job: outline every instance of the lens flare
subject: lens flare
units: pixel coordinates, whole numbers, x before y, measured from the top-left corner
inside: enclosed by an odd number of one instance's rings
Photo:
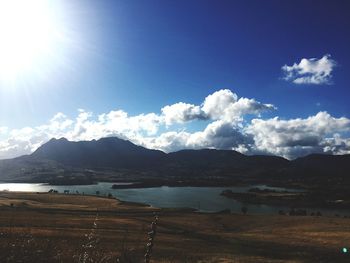
[[[32,70],[35,66],[39,65],[47,60],[54,47],[56,41],[59,37],[59,26],[55,20],[54,10],[50,3],[52,1],[38,0],[29,1],[23,0],[0,0],[0,78],[3,80],[14,80],[22,74]]]

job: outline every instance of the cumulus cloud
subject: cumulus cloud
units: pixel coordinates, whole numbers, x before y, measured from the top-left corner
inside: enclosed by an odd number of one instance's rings
[[[277,109],[271,104],[264,104],[259,102],[254,99],[242,98],[238,98],[237,94],[228,89],[222,89],[207,96],[204,101],[200,106],[181,102],[171,105],[165,106],[162,110],[162,114],[167,125],[170,125],[174,123],[182,123],[193,120],[224,120],[227,122],[235,123],[237,124],[243,120],[243,116],[248,114],[259,115],[265,111],[273,110]]]
[[[180,102],[172,105],[168,105],[164,107],[161,109],[166,125],[170,125],[176,123],[182,123],[193,120],[198,119],[206,119],[209,117],[201,110],[200,106],[196,106],[196,105]]]
[[[245,132],[253,136],[255,143],[255,148],[260,151],[286,157],[287,158],[293,158],[312,153],[331,152],[335,154],[350,151],[349,145],[345,143],[341,144],[341,140],[339,136],[335,138],[335,134],[341,132],[346,132],[350,130],[350,119],[343,117],[338,118],[332,117],[328,112],[320,112],[315,115],[304,119],[299,118],[287,120],[282,120],[277,117],[268,120],[258,119],[253,119],[249,125],[245,128]],[[338,145],[337,149],[331,147],[335,147]]]
[[[206,97],[203,103],[202,108],[203,112],[211,118],[215,120],[222,119],[229,122],[234,122],[241,121],[243,116],[247,114],[253,114],[258,115],[265,111],[277,109],[271,104],[263,104],[259,102],[254,99],[242,98],[238,99],[238,95],[229,90],[225,89],[216,92]]]
[[[243,134],[241,130],[235,127],[230,123],[223,120],[218,120],[211,123],[202,131],[191,134],[188,140],[188,144],[190,148],[210,148],[231,150],[240,147],[241,144],[247,145],[252,142],[250,137],[244,134]]]
[[[51,139],[64,137],[73,141],[98,139],[103,137],[114,136],[129,140],[139,145],[168,152],[184,149],[195,149],[208,148],[234,150],[248,154],[260,153],[280,155],[290,159],[310,153],[320,152],[336,154],[350,153],[350,138],[345,136],[350,130],[350,119],[343,117],[336,118],[325,112],[320,112],[315,115],[304,119],[300,118],[285,120],[278,118],[262,119],[261,114],[266,111],[276,109],[272,104],[265,104],[250,98],[240,98],[234,93],[228,89],[215,92],[204,99],[202,104],[197,105],[181,102],[163,107],[159,113],[148,113],[131,116],[123,110],[113,110],[107,113],[97,114],[80,108],[75,118],[71,118],[62,113],[58,113],[44,124],[36,127],[26,127],[19,129],[1,128],[0,151],[0,159],[9,158],[31,153],[41,145]],[[204,129],[190,132],[186,129],[187,122],[206,120],[207,124]],[[244,116],[251,113],[256,117],[249,122],[245,121]],[[177,126],[173,126],[174,123],[182,123],[181,129]]]
[[[342,138],[340,134],[334,134],[333,138],[325,138],[322,143],[322,146],[325,153],[334,154],[350,154],[350,138]]]
[[[285,65],[281,68],[284,73],[284,80],[291,81],[296,84],[329,84],[331,80],[332,76],[332,71],[336,65],[336,61],[332,60],[330,55],[326,54],[322,58],[318,59],[316,58],[312,58],[308,59],[304,58],[298,63],[300,64],[295,63],[291,66]]]
[[[233,150],[241,149],[243,145],[248,146],[245,149],[253,142],[250,135],[246,135],[229,123],[222,120],[218,120],[211,123],[202,131],[191,133],[184,131],[175,132],[177,131],[166,132],[157,137],[149,138],[143,141],[143,145],[150,148],[160,149],[166,152],[176,151],[183,149],[201,149],[205,148]]]
[[[137,115],[129,117],[127,113],[121,110],[107,113],[96,116],[91,112],[80,109],[75,120],[70,119],[65,115],[61,113],[56,114],[48,123],[35,127],[27,127],[20,129],[14,129],[8,132],[7,139],[0,141],[0,159],[11,158],[31,153],[41,145],[52,138],[59,138],[64,137],[73,141],[97,139],[108,136],[118,136],[122,138],[132,140],[140,136],[154,135],[158,130],[160,117],[154,113]]]
[[[31,127],[26,127],[19,129],[13,129],[11,130],[7,128],[6,131],[7,138],[0,141],[0,159],[11,158],[32,153],[36,149],[45,142],[54,137],[59,138],[67,135],[67,133],[73,126],[74,121],[70,119],[62,113],[58,113],[45,124],[33,128]]]
[[[31,127],[27,127],[20,129],[16,129],[9,131],[8,138],[4,140],[0,141],[0,159],[11,158],[16,157],[20,155],[28,154],[41,145],[43,139],[44,141],[48,137],[43,138],[43,134],[40,133],[39,128],[37,131],[39,132],[35,133],[36,129],[30,128]]]

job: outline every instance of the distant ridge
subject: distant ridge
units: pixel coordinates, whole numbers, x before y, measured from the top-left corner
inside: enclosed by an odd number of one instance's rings
[[[280,174],[281,172],[285,172],[297,174],[304,174],[307,172],[317,173],[323,175],[333,173],[340,174],[344,173],[344,169],[350,168],[350,155],[339,155],[313,154],[290,161],[282,157],[266,155],[256,155],[248,156],[233,150],[216,150],[214,149],[184,150],[173,152],[167,154],[161,151],[148,149],[144,147],[136,145],[129,141],[121,139],[117,137],[106,137],[98,140],[86,141],[70,141],[65,138],[56,139],[52,139],[40,147],[33,153],[29,156],[38,159],[44,159],[75,167],[100,168],[147,168],[152,169],[156,166],[169,168],[173,167],[177,167],[187,168],[191,170],[222,169],[224,173],[251,172],[257,173],[269,171]]]
[[[314,182],[321,179],[329,182],[336,179],[340,182],[348,182],[350,178],[349,174],[350,168],[350,155],[342,155],[338,156],[322,154],[313,154],[290,161],[279,156],[259,155],[248,156],[232,150],[216,150],[212,149],[190,150],[182,150],[166,154],[162,151],[149,149],[136,145],[129,141],[114,137],[108,137],[97,140],[73,142],[64,138],[52,139],[41,146],[30,155],[7,160],[0,160],[0,179],[13,180],[34,180],[39,182],[66,177],[92,178],[97,181],[101,178],[109,180],[119,179],[128,180],[145,180],[151,178],[155,180],[185,180],[200,181],[204,178],[208,181],[214,180],[218,182],[231,181],[252,181],[264,183],[268,181],[281,181]],[[87,173],[86,170],[94,170],[95,174]]]
[[[37,149],[30,157],[41,159],[52,160],[62,164],[77,167],[102,168],[152,168],[153,166],[170,168],[173,167],[179,167],[204,170],[221,168],[224,169],[248,170],[260,168],[262,165],[266,168],[270,165],[273,167],[279,167],[289,164],[287,160],[281,157],[271,156],[247,156],[236,151],[230,150],[201,149],[199,150],[182,150],[167,154],[158,150],[151,150],[134,144],[127,140],[120,139],[116,137],[108,137],[97,140],[73,142],[64,138],[58,139],[52,139]]]

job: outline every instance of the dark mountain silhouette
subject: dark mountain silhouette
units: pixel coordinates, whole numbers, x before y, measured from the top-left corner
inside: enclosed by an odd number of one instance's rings
[[[301,167],[317,167],[322,170],[326,169],[326,170],[333,166],[335,168],[342,169],[347,167],[350,163],[350,156],[349,154],[343,155],[337,155],[317,154],[310,154],[310,155],[303,157],[298,158],[292,161],[292,163]]]
[[[48,142],[37,149],[31,156],[37,159],[42,159],[53,160],[62,164],[75,167],[92,168],[136,168],[156,165],[158,161],[164,157],[165,153],[157,150],[150,150],[134,144],[129,141],[120,139],[115,137],[109,137],[97,140],[73,142],[64,138],[58,139],[52,139]]]
[[[317,177],[328,177],[331,179],[337,177],[341,177],[350,178],[350,173],[349,175],[350,167],[350,155],[336,155],[316,154],[312,154],[307,156],[296,159],[292,161],[288,172],[290,175],[299,176]]]
[[[239,166],[246,158],[246,156],[240,153],[235,151],[225,150],[202,149],[200,150],[183,150],[171,153],[168,154],[168,162],[174,164],[185,166],[190,166],[199,168],[202,167],[214,167]]]
[[[85,168],[109,168],[122,169],[120,168],[135,169],[160,170],[165,173],[170,172],[185,174],[193,174],[206,173],[220,170],[227,175],[231,174],[259,172],[263,170],[267,170],[280,168],[288,164],[287,160],[280,157],[270,156],[247,156],[235,151],[229,150],[216,150],[212,149],[192,150],[183,150],[176,152],[166,154],[161,151],[151,150],[134,144],[129,141],[114,137],[104,138],[99,140],[72,142],[64,138],[51,140],[37,149],[30,157],[41,159],[52,160],[67,166]]]
[[[227,181],[232,180],[256,180],[260,182],[288,182],[292,181],[312,183],[317,181],[330,182],[336,178],[337,182],[348,182],[350,178],[348,171],[350,171],[350,155],[343,155],[339,156],[315,154],[289,161],[281,157],[260,155],[248,156],[235,151],[206,149],[198,150],[183,150],[167,154],[161,151],[148,149],[134,144],[129,141],[113,137],[96,140],[73,142],[64,138],[58,139],[52,139],[37,149],[33,154],[13,159],[0,161],[0,180],[31,180],[40,181],[67,177],[80,178],[87,177],[97,181],[101,179],[113,180],[122,178],[124,180],[142,180],[152,178],[152,180],[201,180],[205,177],[205,180]],[[93,168],[94,173],[86,172]]]
[[[195,174],[202,173],[209,174],[241,177],[242,176],[265,175],[271,170],[276,171],[289,165],[289,161],[283,158],[274,156],[248,156],[232,150],[201,149],[203,150],[182,150],[177,152],[169,153],[167,156],[167,162],[170,167],[181,167],[184,172],[188,174]]]

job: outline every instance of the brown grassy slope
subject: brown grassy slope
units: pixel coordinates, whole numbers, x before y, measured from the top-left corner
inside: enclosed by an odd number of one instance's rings
[[[142,262],[150,222],[153,218],[152,211],[160,211],[154,208],[121,202],[117,200],[90,196],[1,192],[0,197],[0,262],[84,262],[116,262],[117,257],[122,262]],[[160,215],[152,262],[350,262],[349,256],[341,254],[340,249],[345,246],[350,246],[350,220],[346,218],[306,217],[295,217],[272,215],[246,215],[206,214],[172,210],[162,210]]]

